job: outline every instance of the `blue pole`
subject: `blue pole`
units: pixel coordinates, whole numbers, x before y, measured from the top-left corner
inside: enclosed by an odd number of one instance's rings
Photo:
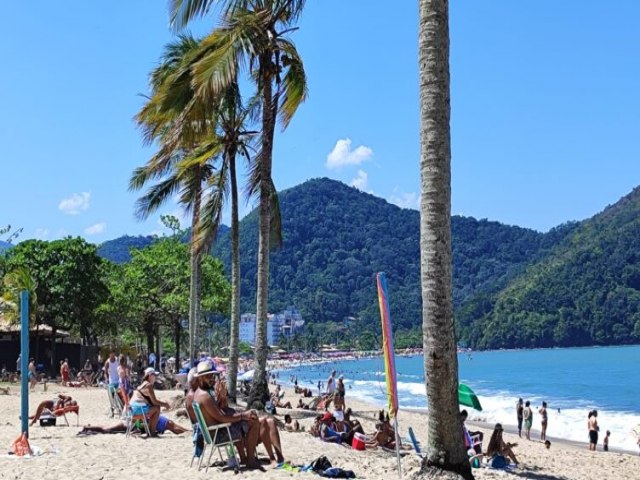
[[[28,373],[29,355],[29,292],[25,290],[20,293],[21,329],[21,423],[22,433],[28,434],[28,428],[29,414],[28,405],[29,383]]]

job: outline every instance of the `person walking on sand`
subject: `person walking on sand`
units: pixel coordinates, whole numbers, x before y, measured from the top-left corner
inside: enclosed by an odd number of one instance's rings
[[[533,421],[533,412],[530,406],[530,401],[525,401],[525,407],[523,413],[524,424],[525,430],[525,435],[527,440],[530,440],[530,432],[532,427]]]
[[[597,410],[592,410],[594,411],[589,412],[588,422],[589,436],[589,451],[597,451],[597,445],[599,428],[597,420],[597,414],[598,416]]]
[[[517,422],[519,438],[520,437],[521,439],[522,433],[523,417],[523,413],[524,407],[522,398],[519,398],[519,399],[516,405]]]
[[[548,422],[548,420],[547,403],[543,401],[542,406],[539,410],[539,412],[541,416],[541,431],[540,438],[541,442],[545,442],[546,438],[546,433]]]

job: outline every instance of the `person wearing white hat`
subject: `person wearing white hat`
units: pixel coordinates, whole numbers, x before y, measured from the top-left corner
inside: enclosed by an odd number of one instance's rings
[[[151,367],[144,370],[144,375],[142,384],[134,391],[130,401],[131,405],[140,407],[145,413],[149,419],[149,427],[151,436],[157,435],[157,431],[161,408],[170,408],[169,404],[158,399],[155,394],[154,388],[154,384],[159,374]],[[167,425],[160,425],[161,430],[165,429]]]
[[[221,373],[216,371],[211,361],[207,360],[198,363],[196,377],[199,384],[194,396],[193,400],[198,402],[202,411],[206,424],[210,426],[222,423],[231,423],[230,430],[231,435],[235,442],[242,461],[248,468],[261,468],[256,459],[256,450],[260,429],[259,419],[255,410],[245,412],[223,411],[218,404],[213,392],[217,376]]]

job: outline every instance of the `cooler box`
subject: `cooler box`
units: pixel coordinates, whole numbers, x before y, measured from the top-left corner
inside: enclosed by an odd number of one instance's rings
[[[360,433],[355,433],[354,436],[352,443],[352,448],[356,450],[365,450],[365,435]]]
[[[42,415],[39,419],[40,426],[44,427],[47,426],[55,426],[56,424],[56,417],[52,415]]]

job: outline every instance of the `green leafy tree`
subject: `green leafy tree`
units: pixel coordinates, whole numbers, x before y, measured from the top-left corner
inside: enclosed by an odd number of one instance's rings
[[[306,78],[302,60],[294,45],[286,36],[293,31],[304,7],[304,0],[171,0],[170,5],[171,24],[180,29],[194,18],[205,14],[216,4],[221,5],[223,12],[220,26],[203,41],[203,55],[194,68],[194,84],[199,92],[222,92],[237,79],[238,73],[243,65],[252,65],[251,74],[260,100],[261,126],[260,150],[250,177],[250,192],[259,194],[259,234],[256,312],[257,316],[256,337],[256,371],[249,402],[265,402],[268,398],[268,388],[266,375],[266,362],[268,347],[266,334],[268,305],[269,251],[273,245],[270,236],[273,231],[280,232],[280,228],[272,229],[272,223],[279,223],[279,213],[277,193],[272,180],[272,163],[275,128],[278,114],[284,128],[288,125],[300,104],[305,100],[307,93]]]

